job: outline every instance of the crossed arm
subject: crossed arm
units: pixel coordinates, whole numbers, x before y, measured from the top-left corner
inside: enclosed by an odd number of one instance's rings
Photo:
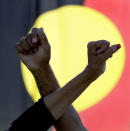
[[[116,52],[117,50],[117,45],[110,47],[109,46],[110,43],[104,40],[95,42],[90,42],[88,45],[88,65],[83,72],[76,77],[62,88],[63,89],[59,88],[59,85],[49,65],[50,55],[50,46],[48,41],[42,29],[36,29],[36,28],[32,30],[32,33],[21,39],[19,43],[17,44],[16,49],[19,56],[19,57],[33,74],[37,82],[39,90],[42,96],[44,96],[44,100],[46,105],[52,114],[55,119],[57,120],[57,124],[55,126],[57,130],[62,131],[68,131],[72,130],[77,131],[84,131],[86,130],[81,122],[81,121],[77,113],[72,106],[69,106],[86,88],[104,72],[105,61],[112,56],[112,54]]]
[[[22,38],[16,46],[16,51],[18,52],[19,56],[19,57],[29,69],[32,73],[34,76],[38,86],[40,94],[44,97],[58,89],[60,89],[60,87],[51,68],[49,64],[50,56],[50,46],[48,41],[42,29],[38,29],[34,28],[31,34],[27,34],[26,38]],[[62,116],[57,119],[57,121],[55,125],[55,128],[60,131],[72,131],[70,130],[79,131],[86,131],[77,113],[73,107],[73,106],[70,105],[64,112]],[[35,49],[36,51],[33,50]]]
[[[49,97],[47,96],[53,92],[55,92],[56,93],[60,88],[58,83],[54,75],[50,66],[48,64],[45,68],[44,66],[44,70],[38,71],[37,70],[34,74],[36,75],[34,75],[36,79],[39,89],[41,95],[45,97],[44,98],[45,103],[50,111],[53,115],[54,116],[54,114],[52,110],[51,112],[52,107],[53,106],[55,107],[55,101],[54,104],[52,101],[53,97],[52,99],[47,99],[51,97],[49,95]],[[86,131],[86,130],[83,125],[77,113],[74,108],[71,105],[65,109],[64,110],[61,115],[58,112],[59,116],[60,117],[53,117],[57,120],[56,124],[54,125],[57,130],[60,131],[72,131],[70,130],[79,131]],[[49,103],[52,102],[54,105],[50,105],[51,107],[48,107],[50,106],[46,103]],[[64,102],[64,98],[62,98],[62,102]],[[58,111],[56,108],[55,109]]]

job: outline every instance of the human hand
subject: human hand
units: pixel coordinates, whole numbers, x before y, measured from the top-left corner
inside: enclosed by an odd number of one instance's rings
[[[31,72],[41,69],[43,67],[48,65],[49,64],[50,56],[50,46],[46,36],[42,28],[38,29],[39,28],[33,28],[31,33],[27,34],[26,37],[22,37],[18,43],[16,45],[16,51],[20,59],[28,68]]]
[[[88,67],[90,71],[93,75],[93,77],[95,77],[94,79],[98,78],[99,76],[105,72],[106,64],[106,60],[112,57],[113,54],[121,47],[120,44],[114,45],[113,44],[110,48],[110,42],[109,42],[105,40],[98,40],[100,41],[95,41],[89,42],[87,48],[88,46]]]

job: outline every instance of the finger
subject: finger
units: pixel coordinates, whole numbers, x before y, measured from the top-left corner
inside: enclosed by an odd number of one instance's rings
[[[20,44],[24,51],[26,52],[30,50],[30,48],[26,41],[26,38],[24,37],[22,37],[20,41]]]
[[[100,45],[96,44],[96,41],[90,41],[87,46],[88,47],[88,51],[94,55],[96,55],[96,50],[97,46],[98,46]]]
[[[30,48],[30,50],[38,47],[38,44],[37,43],[33,43],[32,41],[31,34],[27,34],[26,36],[26,40],[28,45]]]
[[[104,55],[104,60],[106,60],[112,57],[113,54],[118,51],[121,47],[121,45],[119,44],[115,45],[113,45],[110,47],[109,48],[103,55]]]
[[[94,54],[92,55],[95,55],[105,52],[108,48],[110,44],[108,41],[104,40],[100,40],[98,41],[93,41],[89,42],[88,46],[89,50]]]
[[[20,42],[17,42],[16,45],[16,52],[19,53],[23,53],[24,51],[20,44]]]
[[[45,45],[48,44],[48,41],[46,36],[43,30],[43,28],[41,28],[37,31],[41,45]]]
[[[37,31],[38,29],[37,28],[33,28],[31,33],[32,43],[37,43],[38,41]]]
[[[111,43],[105,40],[100,40],[102,41],[99,41],[100,48],[99,46],[96,50],[96,54],[104,53],[109,47],[110,44]]]

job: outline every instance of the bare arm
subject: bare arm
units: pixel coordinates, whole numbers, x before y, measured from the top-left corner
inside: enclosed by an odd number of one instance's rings
[[[44,98],[45,104],[46,104],[48,108],[51,112],[56,120],[60,118],[65,110],[68,106],[69,105],[77,98],[78,98],[83,91],[93,82],[93,79],[89,71],[89,69],[87,69],[81,73],[68,83],[62,88],[61,89],[57,89],[56,91],[51,93]]]
[[[55,119],[63,118],[64,115],[63,114],[66,110],[71,103],[84,91],[89,84],[97,78],[104,72],[105,62],[108,58],[110,58],[115,51],[117,51],[117,50],[116,46],[112,47],[109,47],[109,43],[106,41],[99,41],[95,42],[92,42],[88,44],[88,65],[86,69],[80,74],[76,77],[70,82],[61,89],[58,89],[54,92],[51,91],[53,90],[50,90],[51,94],[45,97],[45,101],[46,105],[51,112]],[[42,82],[43,80],[40,79],[43,77],[38,77],[39,75],[39,73],[33,68],[37,67],[37,69],[41,69],[42,70],[41,66],[39,68],[39,65],[42,65],[43,68],[45,69],[48,64],[47,61],[49,57],[46,54],[37,44],[36,47],[38,47],[38,52],[35,50],[32,51],[29,55],[27,54],[25,58],[25,54],[28,53],[22,48],[25,48],[26,43],[25,41],[18,44],[17,48],[19,55],[19,56],[22,60],[33,73],[36,79],[39,86],[39,89],[41,93],[46,93],[41,89],[44,89],[48,82],[51,84],[50,80],[54,81],[52,82],[57,88],[57,83],[54,78],[55,77],[47,77],[45,78],[47,72],[45,73],[39,72],[42,74],[43,74],[44,82],[42,86]],[[67,122],[66,123],[62,122],[60,124],[65,127],[63,130],[68,128],[70,117],[67,116],[63,121]],[[40,55],[39,57],[39,52],[43,54],[45,59],[41,59],[37,61],[36,62],[37,57],[38,59],[42,56]],[[75,116],[74,112],[71,112],[74,119],[79,123],[80,121]],[[45,43],[41,42],[43,43],[39,46],[48,47],[45,41]],[[71,124],[70,127],[70,128],[74,130],[74,127],[71,127]],[[85,129],[83,128],[81,129],[79,125],[79,130]],[[48,48],[46,48],[46,52],[48,52]],[[19,46],[22,46],[21,51]],[[31,62],[30,59],[32,56],[32,60]],[[59,130],[61,131],[62,127]],[[55,85],[53,82],[55,81]],[[72,110],[70,111],[73,111],[73,109],[71,108]],[[52,86],[47,86],[50,87]],[[68,111],[67,114],[68,116]],[[28,61],[29,59],[29,63]],[[63,115],[62,117],[61,116],[62,115]]]
[[[71,130],[80,131],[86,131],[86,130],[83,125],[77,113],[73,107],[72,106],[68,106],[70,107],[67,107],[63,114],[62,116],[61,114],[61,118],[60,116],[58,120],[57,118],[57,123],[55,125],[56,129],[60,131],[67,131]],[[48,65],[45,70],[38,73],[35,73],[35,78],[37,79],[37,83],[39,83],[39,88],[41,95],[48,96],[45,94],[49,94],[53,92],[57,89],[60,89],[59,85],[52,71],[50,66]],[[51,89],[49,90],[46,90],[47,87]],[[44,79],[40,79],[44,77],[46,79],[42,80]],[[44,75],[43,77],[39,77],[43,75]],[[51,88],[53,87],[53,91]],[[64,100],[61,101],[64,102]]]
[[[57,89],[60,88],[58,83],[49,64],[50,54],[50,47],[46,37],[42,30],[41,31],[37,29],[33,29],[32,33],[27,35],[26,38],[22,38],[16,47],[17,52],[20,58],[33,74],[36,80],[40,93],[43,97],[46,96]],[[55,125],[56,129],[60,131],[68,131],[72,130],[79,131],[86,131],[77,113],[73,107],[71,106],[70,105],[59,119],[58,119],[56,124]],[[32,42],[32,39],[35,38],[34,42]],[[39,43],[37,42],[39,39]],[[30,49],[31,46],[31,51]]]
[[[101,41],[93,42],[89,43],[88,48],[88,65],[86,69],[80,74],[77,76],[62,88],[52,93],[45,97],[45,101],[46,105],[53,115],[55,119],[59,119],[59,118],[63,113],[66,108],[76,99],[77,99],[84,90],[94,81],[102,74],[104,73],[105,69],[105,61],[113,55],[118,49],[119,45],[116,45],[109,47],[109,43],[107,41],[103,41],[103,40]],[[97,50],[98,48],[98,52]]]

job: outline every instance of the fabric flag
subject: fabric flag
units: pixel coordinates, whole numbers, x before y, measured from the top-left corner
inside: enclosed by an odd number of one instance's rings
[[[16,56],[14,46],[16,42],[21,36],[26,34],[30,29],[32,27],[43,27],[51,45],[51,59],[50,64],[61,86],[62,87],[85,68],[87,64],[87,44],[89,41],[105,39],[111,42],[111,45],[120,43],[122,47],[119,52],[113,55],[112,59],[108,60],[106,71],[100,78],[90,85],[87,89],[73,104],[78,112],[86,128],[87,128],[91,131],[130,131],[130,115],[129,90],[130,84],[129,79],[130,71],[129,66],[130,62],[129,57],[129,44],[130,40],[129,36],[129,28],[130,18],[128,17],[130,4],[129,0],[85,0],[87,1],[79,0],[42,0],[36,1],[26,0],[17,2],[16,0],[10,1],[2,0],[1,3],[0,13],[1,19],[0,25],[2,30],[1,33],[2,45],[0,58],[3,60],[0,65],[2,74],[1,76],[0,107],[0,129],[7,127],[13,120],[29,106],[31,105],[31,100],[28,95],[29,94],[34,102],[38,100],[40,97],[35,80],[25,66],[19,62]]]
[[[128,9],[129,5],[129,1],[115,1],[93,0],[88,0],[84,2],[84,6],[71,5],[67,6],[63,6],[57,9],[53,10],[40,15],[35,22],[34,27],[43,27],[47,35],[52,48],[52,52],[51,65],[59,82],[62,87],[70,80],[84,69],[87,63],[86,54],[86,45],[89,41],[94,40],[105,39],[110,41],[111,45],[120,43],[122,47],[119,52],[114,55],[113,58],[107,61],[107,68],[105,73],[97,80],[92,84],[89,87],[80,97],[79,99],[75,101],[74,105],[79,113],[84,124],[89,130],[93,131],[97,130],[102,131],[116,131],[114,130],[123,131],[130,131],[129,122],[129,117],[130,119],[129,110],[130,106],[129,101],[129,80],[128,82],[129,74],[129,69],[125,70],[128,68],[129,61],[127,57],[129,52],[128,43],[129,37],[127,36],[129,27],[129,19],[128,15],[129,11]],[[29,87],[25,75],[32,79],[29,73],[22,64],[22,70],[23,76],[26,86]],[[35,102],[40,96],[36,96],[37,93],[33,94],[32,87],[31,89],[27,89]],[[36,85],[34,81],[31,87],[34,85],[34,89]]]
[[[103,100],[93,107],[86,111],[84,109],[84,111],[80,113],[82,118],[84,122],[90,126],[90,130],[95,131],[95,130],[102,131],[130,131],[130,94],[129,96],[130,88],[130,83],[129,79],[130,75],[130,58],[129,60],[130,52],[130,38],[129,36],[130,32],[129,27],[130,29],[130,19],[129,15],[130,11],[130,1],[128,0],[88,0],[85,2],[85,6],[94,9],[99,12],[106,16],[116,27],[120,33],[121,36],[123,40],[124,56],[123,56],[117,60],[116,67],[118,70],[120,65],[121,59],[125,59],[124,61],[124,65],[122,73],[120,77],[114,86],[114,88]],[[118,75],[116,74],[112,74],[115,72],[113,72],[110,77],[111,77],[111,81],[106,80],[104,84],[102,84],[103,88],[105,88],[105,84],[111,83],[114,76]],[[87,119],[84,117],[88,117]],[[110,34],[111,35],[112,31]]]

